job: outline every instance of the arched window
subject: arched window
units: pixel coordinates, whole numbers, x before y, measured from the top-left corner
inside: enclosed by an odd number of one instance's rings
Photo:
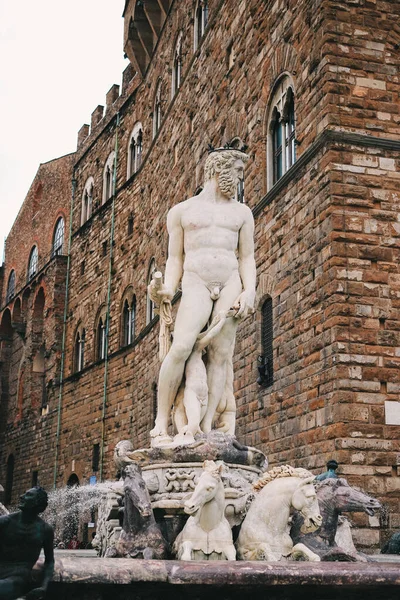
[[[173,64],[172,81],[172,98],[174,97],[180,86],[181,81],[182,63],[182,31],[178,37],[174,52]]]
[[[147,295],[146,318],[146,324],[148,324],[154,319],[155,315],[155,304],[151,299],[147,291]],[[150,263],[147,280],[147,286],[151,283],[153,275],[156,270],[155,260],[153,258]]]
[[[261,309],[261,342],[262,354],[259,358],[259,365],[258,367],[259,373],[258,384],[268,387],[273,384],[273,309],[272,298],[267,298],[263,303]]]
[[[36,275],[38,266],[38,250],[37,246],[34,246],[31,251],[28,266],[28,281],[29,281]]]
[[[63,217],[60,217],[58,220],[54,231],[52,255],[55,256],[63,254],[63,250],[65,230],[65,225]]]
[[[7,286],[6,299],[6,303],[13,299],[15,292],[15,280],[16,280],[15,276],[15,272],[13,269],[10,273]]]
[[[123,308],[122,326],[123,332],[123,346],[129,345],[134,341],[135,337],[135,325],[136,303],[136,299],[134,295],[130,300],[128,299],[125,300]]]
[[[196,6],[195,14],[194,27],[194,50],[197,50],[206,29],[208,21],[208,12],[209,14],[208,5],[208,0],[199,0]]]
[[[107,343],[107,319],[106,315],[100,317],[97,324],[96,337],[96,341],[97,345],[96,350],[96,359],[101,360],[105,359],[106,355],[107,346],[106,341]]]
[[[103,203],[104,203],[113,196],[113,176],[114,168],[115,152],[112,152],[109,156],[105,165],[103,173]]]
[[[94,180],[92,176],[86,182],[84,190],[82,197],[81,224],[82,225],[90,218],[92,213],[93,207],[93,196]]]
[[[161,124],[162,115],[161,110],[161,81],[159,81],[157,86],[154,103],[153,110],[153,139],[155,138],[160,128]]]
[[[267,154],[267,177],[269,189],[287,172],[294,163],[296,159],[295,104],[294,98],[293,85],[289,76],[284,76],[280,81],[271,99],[268,121]]]
[[[137,122],[134,127],[130,137],[128,148],[127,175],[128,179],[135,173],[137,172],[141,165],[142,159],[143,143],[143,139],[142,126],[140,122]]]
[[[78,372],[84,369],[84,365],[85,345],[85,341],[86,333],[84,328],[79,328],[76,334],[75,340],[74,351],[74,368],[75,372]]]

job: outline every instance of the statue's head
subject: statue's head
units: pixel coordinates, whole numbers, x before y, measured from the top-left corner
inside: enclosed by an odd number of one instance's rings
[[[26,491],[20,498],[19,507],[21,511],[25,511],[38,514],[42,512],[47,508],[48,502],[48,496],[46,491],[42,487],[36,486]]]
[[[208,157],[205,164],[205,182],[217,177],[219,188],[223,195],[231,198],[235,195],[238,183],[243,179],[244,169],[245,164],[249,160],[249,156],[243,151],[231,148],[227,149],[216,150],[211,152]]]
[[[332,459],[327,462],[327,469],[330,470],[336,470],[338,467],[339,466],[336,460]]]

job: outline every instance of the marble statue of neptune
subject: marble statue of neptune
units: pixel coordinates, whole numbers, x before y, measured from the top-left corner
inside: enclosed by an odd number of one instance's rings
[[[153,446],[162,446],[172,441],[168,434],[168,427],[171,410],[184,377],[185,365],[193,350],[200,333],[218,315],[225,315],[224,323],[207,347],[207,377],[208,399],[199,428],[204,434],[211,431],[218,406],[229,383],[232,391],[232,358],[238,321],[254,311],[256,272],[253,241],[254,223],[252,213],[248,206],[237,201],[236,192],[238,184],[243,178],[244,166],[249,156],[236,148],[229,147],[211,151],[205,163],[205,185],[201,193],[174,206],[168,213],[167,226],[169,237],[169,249],[164,282],[156,287],[154,281],[149,287],[150,296],[158,304],[171,301],[181,281],[182,295],[175,321],[172,345],[161,365],[158,390],[157,417],[151,435]],[[227,432],[234,434],[234,421]]]

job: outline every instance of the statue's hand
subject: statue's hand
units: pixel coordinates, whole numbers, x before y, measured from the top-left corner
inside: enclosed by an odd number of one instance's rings
[[[148,292],[151,300],[159,306],[163,301],[168,300],[170,301],[174,295],[174,292],[164,284],[159,287],[156,286],[154,278],[148,286]]]
[[[244,290],[239,296],[234,303],[233,308],[238,311],[235,316],[237,318],[244,319],[250,314],[254,313],[255,292]]]

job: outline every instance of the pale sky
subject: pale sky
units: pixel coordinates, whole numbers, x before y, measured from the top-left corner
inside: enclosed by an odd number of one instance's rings
[[[129,62],[123,58],[123,18],[124,0],[11,0],[0,0],[0,113],[2,117],[0,140],[0,263],[2,262],[3,244],[40,164],[76,150],[77,131],[83,123],[90,123],[91,114],[98,104],[105,104],[105,94],[114,83],[121,84],[122,72]]]

